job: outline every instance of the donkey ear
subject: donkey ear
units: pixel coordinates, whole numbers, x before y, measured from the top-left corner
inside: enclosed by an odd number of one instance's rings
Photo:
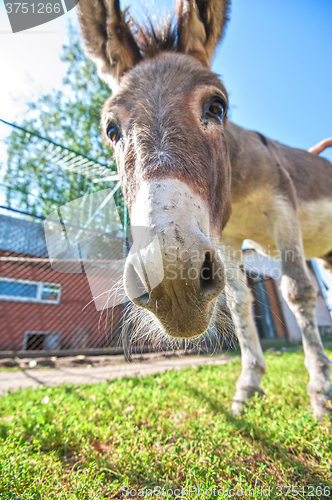
[[[178,51],[195,56],[198,59],[206,66],[210,67],[213,54],[216,47],[223,35],[226,24],[228,20],[228,16],[230,5],[230,0],[178,0],[177,6],[178,14]]]
[[[80,28],[84,40],[87,56],[96,63],[98,74],[114,91],[119,81],[123,74],[137,64],[141,58],[140,52],[130,28],[129,21],[126,20],[126,11],[121,11],[119,0],[80,0],[77,5]]]

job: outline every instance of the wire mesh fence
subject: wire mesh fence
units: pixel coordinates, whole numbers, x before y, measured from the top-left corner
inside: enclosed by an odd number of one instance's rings
[[[124,246],[127,242],[121,233],[103,233],[81,226],[65,224],[65,228],[74,231],[71,235],[72,240],[78,233],[81,239],[76,248],[72,244],[64,252],[56,254],[56,258],[50,258],[50,253],[55,249],[47,245],[47,233],[44,225],[54,223],[54,219],[43,219],[8,209],[0,215],[0,320],[2,326],[0,336],[0,357],[41,355],[42,353],[50,355],[70,355],[82,353],[125,353],[128,357],[130,352],[138,353],[174,349],[168,342],[149,337],[147,329],[142,336],[135,336],[135,341],[130,340],[137,325],[127,311],[127,305],[122,286],[122,277],[125,257]],[[198,348],[200,352],[215,352],[227,347],[227,342],[221,344],[215,333],[202,339]],[[196,341],[190,341],[176,344],[176,349],[197,350]],[[79,255],[75,259],[75,254],[79,249]]]
[[[2,327],[0,334],[0,357],[46,354],[50,355],[87,353],[120,353],[141,352],[173,349],[167,341],[152,339],[147,331],[131,340],[133,331],[137,326],[128,310],[122,283],[124,265],[131,243],[125,208],[119,196],[120,188],[117,174],[111,170],[114,166],[101,163],[34,133],[1,121],[15,136],[14,143],[23,145],[20,157],[11,157],[8,151],[7,166],[10,161],[22,162],[22,169],[29,174],[30,183],[26,185],[22,182],[10,185],[8,171],[3,171],[0,186],[0,319]],[[217,351],[224,347],[214,332],[200,340],[199,351]],[[177,342],[176,348],[195,349],[195,342]],[[49,185],[54,180],[55,185],[50,190]]]
[[[86,272],[81,271],[82,260],[61,259],[62,270],[55,270],[48,253],[44,233],[43,221],[39,219],[29,220],[12,217],[12,213],[8,210],[8,215],[0,215],[0,312],[2,328],[0,338],[0,351],[39,350],[78,350],[96,348],[121,348],[121,327],[124,305],[120,303],[110,309],[100,310],[95,306]],[[105,272],[105,267],[111,263],[104,257],[103,261],[89,261],[89,270],[98,268]],[[122,239],[111,238],[121,247],[120,264],[122,261]],[[114,244],[111,248],[112,258],[111,264],[115,262]],[[78,266],[77,273],[72,269]]]
[[[29,175],[30,184],[11,181],[8,168],[3,170],[0,187],[0,315],[2,328],[0,335],[0,355],[22,351],[71,351],[80,352],[91,349],[116,352],[122,350],[121,334],[124,307],[123,300],[111,307],[92,294],[98,295],[97,285],[101,282],[106,290],[110,288],[112,273],[119,275],[123,266],[123,229],[114,200],[114,193],[119,191],[118,176],[113,170],[115,165],[106,165],[30,131],[1,120],[2,136],[11,135],[11,144],[20,144],[20,153],[19,159],[9,151],[11,146],[7,141],[5,162],[18,161]],[[105,210],[105,198],[107,194],[113,203],[112,210]],[[52,190],[46,187],[52,183],[58,185]],[[49,200],[44,193],[51,193]],[[45,231],[48,236],[48,243],[45,237]],[[81,194],[77,203],[77,194]]]

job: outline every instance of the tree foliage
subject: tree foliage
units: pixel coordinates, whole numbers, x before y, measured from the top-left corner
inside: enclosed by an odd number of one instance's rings
[[[20,126],[109,166],[111,174],[116,168],[112,158],[112,151],[102,143],[100,127],[100,111],[105,99],[110,96],[110,89],[98,78],[95,66],[84,53],[77,28],[68,25],[68,44],[63,45],[61,59],[67,66],[63,90],[54,90],[50,93],[40,97],[37,102],[28,103],[29,111],[26,118],[21,122]],[[56,206],[60,206],[85,194],[110,187],[107,183],[92,183],[93,179],[62,168],[48,156],[44,142],[13,129],[7,140],[7,149],[8,159],[3,181],[5,186],[7,206],[24,210],[37,215],[48,215]],[[116,197],[117,206],[122,206],[122,198],[119,192]]]

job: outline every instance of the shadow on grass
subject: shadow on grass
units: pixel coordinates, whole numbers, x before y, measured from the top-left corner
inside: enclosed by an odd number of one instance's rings
[[[226,421],[235,430],[234,435],[240,435],[245,439],[257,444],[256,449],[259,456],[259,461],[271,459],[282,460],[283,466],[290,467],[298,472],[298,476],[301,480],[303,484],[323,484],[328,486],[331,482],[323,481],[317,470],[317,465],[309,464],[309,458],[304,462],[303,456],[299,458],[295,453],[294,448],[283,444],[284,439],[292,433],[300,431],[302,423],[308,418],[312,420],[312,425],[316,427],[317,421],[313,420],[311,416],[311,410],[301,418],[291,427],[280,436],[277,436],[275,432],[268,432],[265,426],[263,435],[258,422],[255,423],[250,420],[252,410],[254,410],[255,400],[250,401],[241,416],[235,416],[229,411],[225,410],[224,406],[218,401],[195,387],[188,387],[185,390],[200,403],[207,406],[215,415],[223,415]],[[237,457],[242,464],[243,462],[243,457],[239,455]]]

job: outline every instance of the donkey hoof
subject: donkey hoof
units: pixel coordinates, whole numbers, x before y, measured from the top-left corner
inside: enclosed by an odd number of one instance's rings
[[[307,388],[310,399],[311,404],[314,418],[320,419],[321,421],[326,414],[332,417],[332,384],[328,379],[324,384],[320,384],[318,391],[316,383],[316,387],[311,383],[308,384]]]
[[[232,415],[237,416],[241,415],[243,412],[244,407],[244,403],[243,401],[239,401],[233,400],[232,407],[231,406],[231,411]]]
[[[264,397],[265,395],[264,391],[259,387],[255,386],[247,386],[237,393],[233,400],[231,411],[233,415],[238,415],[242,414],[247,401],[249,400],[256,394],[261,397]]]
[[[321,421],[324,417],[326,415],[328,415],[331,419],[332,417],[332,401],[331,397],[321,396],[323,395],[319,395],[315,398],[311,398],[311,404],[314,418],[315,418]]]

